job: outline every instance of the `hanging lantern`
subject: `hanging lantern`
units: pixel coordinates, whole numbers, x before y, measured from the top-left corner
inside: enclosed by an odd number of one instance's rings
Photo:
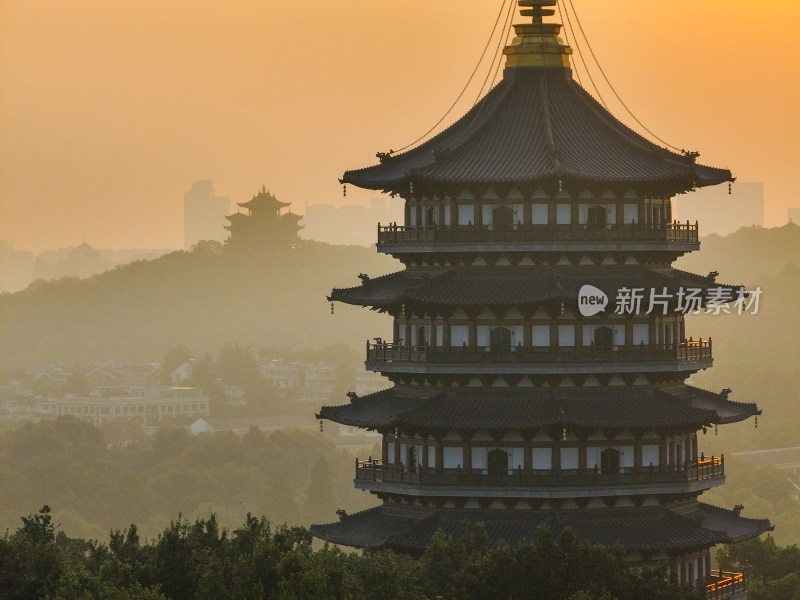
[[[758,429],[758,415],[756,415],[755,418],[754,422],[755,424],[754,428]]]
[[[732,185],[729,181],[728,186],[728,195],[731,195],[732,193]]]
[[[562,441],[565,441],[567,438],[567,430],[568,429],[564,428],[562,430]]]
[[[559,177],[558,184],[558,191],[559,193],[563,192],[563,184],[561,179]]]
[[[413,197],[414,191],[414,186],[413,181],[410,181],[409,184],[409,189],[410,195],[412,195]]]
[[[395,440],[397,440],[399,435],[399,431],[397,427],[396,426],[394,433]]]
[[[322,432],[323,432],[323,422],[321,419],[319,422],[319,431]]]
[[[343,197],[346,197],[347,195],[347,191],[346,184],[343,184]]]
[[[333,315],[334,313],[334,302],[331,302],[330,305],[330,314]]]

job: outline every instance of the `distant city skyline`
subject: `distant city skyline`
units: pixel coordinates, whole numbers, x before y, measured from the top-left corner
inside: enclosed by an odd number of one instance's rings
[[[182,196],[190,182],[211,178],[222,195],[242,199],[266,183],[277,196],[299,208],[309,204],[368,204],[371,196],[350,187],[346,198],[338,181],[344,170],[376,163],[375,153],[406,145],[434,124],[453,102],[479,57],[501,2],[388,2],[359,4],[241,3],[174,1],[157,5],[129,0],[90,4],[53,0],[7,0],[0,4],[0,195],[0,238],[13,241],[16,249],[33,251],[77,245],[83,233],[95,248],[182,247]],[[766,182],[766,226],[782,225],[795,196],[796,138],[800,137],[800,124],[794,104],[800,90],[800,41],[793,30],[800,18],[800,3],[781,0],[722,4],[708,0],[678,0],[668,6],[655,0],[594,2],[575,0],[582,23],[604,68],[625,102],[649,128],[680,148],[704,150],[698,161],[729,168],[739,180]],[[471,88],[441,128],[463,115],[479,93]],[[603,96],[615,113],[624,116],[610,92]],[[749,38],[770,40],[765,44],[741,44],[743,30]]]

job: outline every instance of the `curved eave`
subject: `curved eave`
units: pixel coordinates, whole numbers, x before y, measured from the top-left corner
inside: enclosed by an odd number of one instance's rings
[[[484,267],[456,268],[426,279],[405,270],[366,281],[361,286],[333,289],[327,300],[385,310],[405,304],[448,307],[457,306],[534,306],[556,301],[575,302],[583,284],[591,284],[605,292],[611,301],[612,311],[618,290],[624,287],[662,290],[665,286],[674,298],[679,288],[726,288],[734,294],[742,287],[715,283],[711,278],[677,270],[671,270],[669,275],[643,267],[606,267],[577,266],[556,268],[548,267]]]
[[[685,398],[652,388],[643,389],[579,388],[556,392],[547,389],[481,390],[468,390],[441,392],[428,398],[404,397],[393,388],[353,400],[350,404],[323,407],[317,416],[343,425],[372,429],[449,430],[532,430],[563,427],[589,429],[698,429],[718,422],[718,413],[711,409],[693,406]]]
[[[675,153],[652,143],[623,124],[601,106],[563,71],[510,69],[505,79],[459,121],[419,147],[384,159],[380,164],[345,172],[340,181],[368,189],[406,192],[410,182],[435,186],[467,186],[473,184],[535,186],[562,180],[568,188],[589,185],[634,187],[639,186],[667,187],[669,192],[678,193],[734,180],[730,171],[695,163],[694,157]]]
[[[629,552],[684,552],[703,549],[722,543],[733,543],[753,538],[773,528],[768,520],[743,518],[736,512],[698,502],[687,515],[660,508],[628,508],[608,510],[516,511],[438,510],[423,518],[416,520],[388,514],[381,506],[341,518],[339,522],[311,526],[312,534],[323,540],[342,545],[363,548],[389,548],[400,552],[419,555],[429,546],[435,533],[439,530],[453,538],[458,538],[464,521],[485,524],[488,546],[495,547],[503,541],[514,547],[531,538],[540,525],[547,525],[556,536],[566,527],[572,528],[581,540],[610,547],[618,546]]]

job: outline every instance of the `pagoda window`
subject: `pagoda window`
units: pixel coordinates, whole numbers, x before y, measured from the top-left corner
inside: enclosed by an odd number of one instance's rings
[[[532,325],[532,345],[535,347],[549,347],[551,344],[551,329],[550,325]]]
[[[472,447],[471,450],[472,464],[472,468],[478,470],[484,470],[488,468],[488,448],[484,447]]]
[[[469,325],[451,325],[451,346],[454,347],[469,346]]]
[[[435,341],[434,346],[440,347],[444,345],[444,325],[435,325]]]
[[[639,221],[639,208],[638,204],[632,203],[626,203],[623,208],[624,214],[624,224],[637,224]]]
[[[538,470],[552,470],[552,448],[533,448],[532,453],[532,461],[533,469]]]
[[[534,203],[532,206],[532,224],[537,225],[547,225],[549,222],[548,205],[541,203]]]
[[[386,462],[389,464],[394,464],[395,454],[395,449],[394,451],[395,443],[393,442],[388,442],[386,445]]]
[[[475,209],[474,205],[470,204],[458,204],[458,225],[473,225],[475,222]]]
[[[464,462],[463,449],[462,447],[446,446],[443,449],[443,467],[453,469],[463,467]]]
[[[659,447],[656,443],[656,445],[647,444],[642,446],[642,464],[645,468],[651,465],[656,466],[660,466],[659,453]]]
[[[646,345],[650,343],[649,336],[649,324],[633,324],[632,329],[632,341],[634,345]]]
[[[576,343],[575,336],[575,325],[558,325],[558,342],[559,346],[564,347],[574,347]]]
[[[656,227],[660,227],[662,220],[662,206],[653,204],[651,207],[652,218],[651,223]]]
[[[561,464],[561,469],[564,470],[579,469],[579,449],[576,447],[570,447],[564,448],[560,448]]]
[[[447,226],[451,225],[451,206],[449,205],[445,205],[444,208],[444,225]]]
[[[571,214],[572,212],[572,205],[564,203],[558,203],[556,206],[556,223],[560,225],[567,225],[571,224],[572,220]]]
[[[416,206],[410,206],[408,213],[408,225],[411,227],[417,227],[417,210]]]
[[[524,457],[525,449],[521,447],[515,447],[510,449],[510,460],[511,458],[510,468],[516,470],[524,468]]]

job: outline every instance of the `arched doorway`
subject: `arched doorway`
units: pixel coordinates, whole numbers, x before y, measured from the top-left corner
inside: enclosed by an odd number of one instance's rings
[[[597,351],[611,351],[613,348],[613,330],[605,325],[594,330],[594,346]]]
[[[506,206],[499,206],[493,210],[493,225],[495,229],[511,229],[513,226],[513,209]]]
[[[435,207],[427,207],[425,213],[426,219],[425,224],[431,226],[435,226],[437,223],[437,212]]]
[[[587,225],[589,229],[598,230],[606,228],[607,222],[607,212],[605,207],[601,205],[590,206],[588,210]]]
[[[498,327],[492,329],[490,333],[490,342],[492,350],[509,350],[511,347],[511,331],[504,327]]]
[[[620,453],[617,449],[608,447],[601,452],[601,474],[617,473],[619,472],[620,464]]]
[[[488,463],[487,463],[489,475],[507,475],[509,466],[508,464],[509,460],[509,456],[507,452],[501,449],[497,448],[489,451],[487,457]]]
[[[408,446],[406,453],[406,467],[410,470],[416,470],[417,464],[417,446]]]

